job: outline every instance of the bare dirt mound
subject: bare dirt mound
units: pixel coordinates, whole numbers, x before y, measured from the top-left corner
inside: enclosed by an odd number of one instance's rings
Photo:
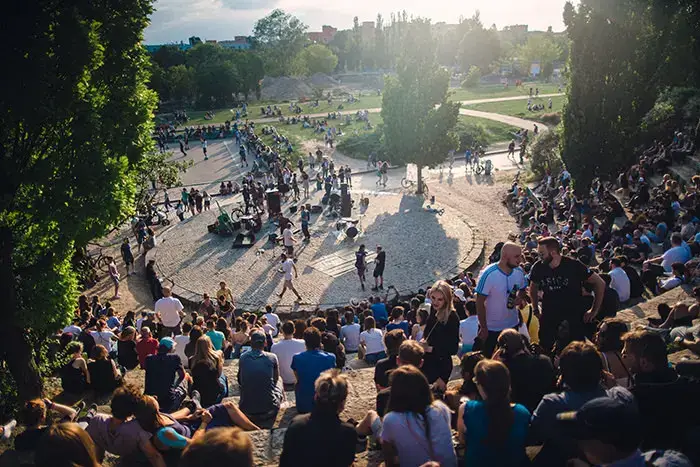
[[[261,96],[263,100],[288,100],[299,99],[303,97],[310,97],[313,91],[312,87],[304,80],[299,78],[285,77],[265,77],[262,82]]]
[[[322,73],[316,73],[308,78],[308,82],[311,86],[316,87],[328,88],[337,86],[341,85],[339,81],[326,74]]]

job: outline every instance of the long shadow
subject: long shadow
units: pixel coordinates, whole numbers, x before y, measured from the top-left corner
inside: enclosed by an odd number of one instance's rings
[[[436,280],[441,279],[459,262],[459,244],[458,239],[448,237],[445,231],[438,221],[437,215],[423,210],[423,199],[412,196],[403,196],[397,213],[379,215],[372,224],[364,226],[364,234],[361,240],[372,251],[376,244],[381,242],[387,256],[384,280],[385,288],[393,284],[401,293],[415,292],[420,288],[425,288]],[[320,303],[343,304],[349,300],[348,291],[358,290],[354,298],[366,296],[371,292],[364,292],[360,289],[359,281],[354,270],[335,278],[322,294]],[[374,268],[370,265],[366,275],[368,284],[373,285],[372,272]],[[440,254],[434,254],[439,247]]]

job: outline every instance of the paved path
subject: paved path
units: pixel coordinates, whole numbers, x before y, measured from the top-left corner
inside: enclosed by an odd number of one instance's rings
[[[524,128],[533,131],[534,126],[536,123],[541,131],[547,131],[548,127],[542,123],[524,119],[512,116],[494,113],[461,108],[458,112],[462,115],[476,117],[495,121],[519,128]]]

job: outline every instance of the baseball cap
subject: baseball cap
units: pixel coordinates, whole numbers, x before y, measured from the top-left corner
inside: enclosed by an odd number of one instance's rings
[[[559,413],[557,419],[562,433],[577,440],[597,440],[621,448],[635,449],[642,442],[641,417],[635,403],[627,403],[608,397],[601,397],[592,400],[583,405],[578,411]]]
[[[175,347],[176,343],[175,342],[172,338],[168,337],[165,337],[160,339],[159,343],[159,347],[161,347],[166,349],[170,351],[171,350]]]
[[[266,342],[266,338],[264,333],[259,331],[255,331],[250,335],[251,344],[257,344],[264,343]]]
[[[462,302],[466,302],[468,300],[465,298],[465,294],[463,290],[458,288],[454,291],[454,295],[459,298]]]

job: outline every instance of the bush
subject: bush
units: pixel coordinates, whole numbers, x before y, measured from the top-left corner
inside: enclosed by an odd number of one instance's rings
[[[481,71],[479,67],[472,65],[469,70],[465,79],[461,82],[461,87],[466,89],[478,87],[481,76]]]
[[[386,157],[386,149],[382,137],[382,128],[378,128],[373,131],[368,133],[357,135],[347,136],[337,145],[337,149],[345,155],[353,158],[366,160],[369,154],[374,152],[379,160],[384,160]]]
[[[539,121],[548,126],[558,126],[561,121],[561,113],[547,113],[549,114],[544,114],[536,118],[537,121]]]
[[[457,124],[455,127],[455,133],[459,142],[459,150],[464,151],[468,148],[472,149],[478,146],[487,147],[489,143],[489,133],[485,126],[481,124],[458,120]]]
[[[560,137],[558,128],[554,129],[550,131],[544,132],[537,137],[527,151],[530,158],[531,169],[539,179],[543,177],[547,169],[550,169],[552,174],[556,174],[562,170],[563,164],[559,150]]]

